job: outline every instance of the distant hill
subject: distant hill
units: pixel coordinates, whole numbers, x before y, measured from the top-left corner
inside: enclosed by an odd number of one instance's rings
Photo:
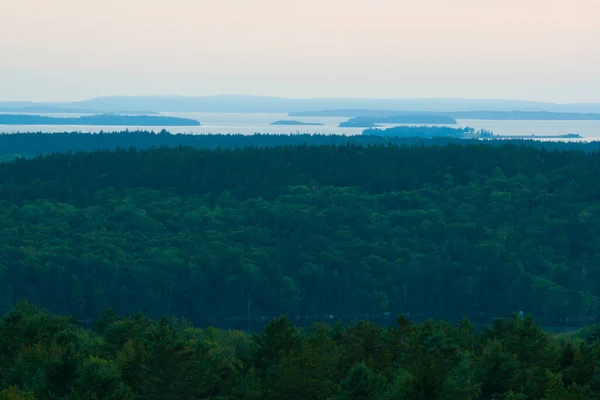
[[[600,120],[600,113],[571,113],[557,112],[535,111],[469,111],[447,112],[428,112],[424,111],[414,112],[405,111],[382,110],[350,109],[342,109],[338,110],[307,111],[299,112],[291,112],[288,116],[301,117],[343,117],[354,118],[361,117],[386,118],[410,114],[413,115],[425,116],[432,115],[449,117],[455,119],[503,120]]]
[[[8,107],[0,107],[0,113],[10,113],[14,114],[19,113],[36,113],[59,114],[101,114],[102,112],[98,110],[85,109],[69,108],[50,106],[34,106],[12,107]],[[126,111],[113,112],[119,114],[131,114],[135,115],[154,114],[158,114],[157,112],[149,111]]]
[[[200,126],[199,122],[195,120],[182,118],[161,116],[135,115],[118,115],[108,114],[88,116],[84,116],[76,118],[59,118],[35,115],[15,114],[0,114],[0,125],[82,125],[105,126]]]
[[[600,103],[564,104],[512,100],[490,99],[344,99],[337,98],[321,99],[295,99],[261,96],[231,95],[192,97],[184,96],[116,96],[100,97],[81,101],[44,103],[22,102],[0,103],[0,107],[22,107],[39,106],[99,110],[103,112],[118,112],[122,110],[146,110],[160,112],[203,112],[282,113],[299,112],[305,110],[403,110],[407,112],[453,112],[457,110],[468,111],[485,111],[489,110],[500,111],[538,111],[572,113],[600,113]],[[364,114],[347,116],[364,116]]]
[[[468,119],[491,120],[542,120],[546,121],[553,120],[563,120],[567,121],[586,120],[600,120],[600,114],[596,113],[564,113],[544,112],[506,111],[508,112],[496,111],[472,111],[468,112],[464,112],[446,113],[457,119]]]
[[[399,115],[401,116],[379,117],[356,117],[344,122],[340,123],[339,127],[353,127],[368,128],[377,126],[377,124],[431,124],[450,125],[457,124],[456,120],[450,117],[435,115]]]
[[[276,121],[270,124],[271,125],[286,126],[322,126],[325,124],[320,123],[316,123],[306,122],[291,120],[279,120],[281,121]]]

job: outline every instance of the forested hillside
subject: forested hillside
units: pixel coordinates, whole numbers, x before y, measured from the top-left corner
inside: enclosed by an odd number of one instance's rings
[[[548,151],[527,146],[478,144],[457,146],[298,146],[228,150],[169,149],[104,151],[49,156],[0,164],[0,305],[5,312],[19,298],[83,319],[98,317],[108,305],[127,313],[142,311],[150,316],[173,315],[190,317],[328,314],[407,313],[447,319],[507,316],[520,309],[544,323],[583,323],[597,317],[600,307],[600,269],[598,229],[600,218],[600,154],[574,151]]]
[[[250,337],[245,332],[195,328],[185,321],[151,320],[141,315],[118,317],[110,309],[88,330],[82,329],[75,320],[38,310],[25,303],[20,303],[0,320],[0,400],[108,399],[117,400],[152,399],[263,400],[343,400],[347,399],[386,400],[590,400],[600,398],[600,346],[597,326],[580,332],[574,337],[555,337],[543,332],[530,317],[498,320],[490,327],[477,333],[466,319],[454,325],[431,322],[415,325],[402,316],[389,329],[360,321],[348,327],[319,325],[304,329],[296,328],[284,317],[271,321],[261,333]]]

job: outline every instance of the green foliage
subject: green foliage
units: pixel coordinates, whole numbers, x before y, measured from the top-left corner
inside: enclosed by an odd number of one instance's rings
[[[183,148],[64,154],[0,164],[0,310],[0,399],[281,399],[520,399],[539,400],[600,398],[600,338],[598,326],[586,327],[570,337],[556,337],[543,331],[537,323],[582,324],[600,314],[599,195],[600,153],[543,150],[531,146],[469,144],[446,146],[310,146],[205,150]],[[290,322],[321,314],[326,319],[377,313],[389,318],[400,312],[396,326],[386,328],[370,322],[301,328]],[[185,316],[196,322],[240,319],[245,329],[253,318],[288,314],[272,320],[258,334],[200,327],[170,316]],[[521,309],[529,314],[499,319],[480,332],[467,320],[509,315]],[[411,323],[408,318],[425,316],[457,321]],[[283,139],[251,138],[268,147]],[[79,322],[98,317],[87,331]],[[232,136],[230,147],[244,142]],[[175,140],[161,133],[156,140]],[[118,134],[111,145],[126,139]]]
[[[23,392],[16,387],[11,387],[0,391],[0,400],[36,400],[31,393]]]
[[[69,320],[22,302],[0,320],[0,340],[4,350],[0,372],[0,400],[79,400],[189,399],[232,400],[293,399],[454,400],[510,399],[515,400],[588,400],[598,397],[598,379],[600,368],[600,342],[560,337],[544,332],[526,319],[500,320],[487,330],[475,332],[465,319],[453,326],[442,322],[411,323],[404,317],[398,317],[398,326],[386,328],[362,321],[349,326],[317,324],[305,329],[296,328],[285,316],[271,321],[262,332],[251,337],[247,333],[210,328],[200,329],[183,320],[152,320],[139,315],[122,317],[109,310],[89,329],[71,324]],[[24,337],[14,348],[7,344],[17,339],[17,331]],[[33,321],[39,323],[34,335],[31,331]],[[510,347],[517,341],[522,349]]]
[[[359,363],[352,367],[345,378],[341,383],[339,392],[335,400],[377,400],[385,388],[385,379],[381,376],[375,373],[364,363]]]
[[[600,315],[600,276],[597,227],[600,223],[598,172],[600,155],[592,152],[548,151],[527,145],[474,144],[443,146],[301,146],[208,150],[186,148],[62,154],[0,164],[0,238],[0,307],[5,311],[21,297],[59,313],[75,315],[80,320],[97,318],[109,306],[126,315],[142,311],[150,317],[181,316],[196,320],[289,315],[328,315],[353,317],[367,314],[410,313],[413,318],[429,317],[456,320],[464,316],[487,321],[523,310],[545,324],[582,324]],[[266,145],[270,138],[250,138]]]
[[[448,400],[478,400],[481,393],[481,383],[476,383],[473,378],[472,368],[473,358],[471,355],[467,355],[450,372],[447,376],[442,388],[440,398]]]
[[[164,130],[158,133],[145,131],[127,131],[108,133],[94,133],[68,132],[48,134],[43,132],[0,134],[0,162],[12,161],[24,157],[34,157],[38,155],[84,151],[110,150],[135,148],[139,150],[151,148],[170,147],[190,147],[216,149],[227,149],[251,147],[302,146],[342,145],[353,144],[365,146],[394,144],[398,146],[431,145],[470,145],[479,143],[470,140],[453,138],[448,136],[431,139],[418,138],[414,132],[409,132],[409,137],[384,137],[370,134],[350,136],[345,135],[297,134],[256,134],[252,135],[234,134],[171,134]],[[600,150],[600,142],[589,143],[523,140],[511,140],[510,142],[525,146],[547,149],[596,151]],[[503,146],[508,141],[489,141],[488,145]],[[464,128],[463,132],[472,133],[470,128]]]

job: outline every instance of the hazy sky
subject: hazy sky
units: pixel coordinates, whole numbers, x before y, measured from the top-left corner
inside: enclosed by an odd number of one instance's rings
[[[114,94],[171,94],[194,95],[229,94],[256,94],[292,97],[457,97],[526,99],[562,102],[600,101],[600,0],[167,0],[0,0],[0,100],[75,100]]]

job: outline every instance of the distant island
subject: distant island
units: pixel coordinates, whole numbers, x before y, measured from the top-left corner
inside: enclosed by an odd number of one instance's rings
[[[325,124],[319,123],[315,123],[299,121],[291,120],[279,120],[281,121],[276,121],[270,124],[271,125],[286,126],[322,126]]]
[[[455,120],[460,119],[492,120],[534,120],[557,121],[593,121],[600,120],[600,114],[596,113],[574,113],[554,112],[532,111],[467,111],[445,112],[414,111],[414,112],[386,110],[352,109],[341,109],[339,110],[305,111],[288,113],[289,116],[298,117],[333,117],[362,118],[370,117],[375,118],[389,118],[399,116],[434,116],[439,117],[443,116],[451,118]]]
[[[75,118],[59,118],[36,115],[16,114],[0,114],[0,125],[77,125],[100,126],[201,126],[200,122],[196,120],[183,118],[163,116],[135,115],[125,115],[107,114],[87,116],[83,116]]]
[[[424,138],[428,139],[442,137],[460,139],[481,139],[485,140],[504,139],[514,140],[527,139],[578,139],[583,138],[578,134],[571,133],[562,135],[497,135],[488,130],[476,130],[470,127],[462,128],[456,128],[440,126],[398,126],[385,129],[365,129],[362,134],[365,136],[375,136],[391,138]]]
[[[344,122],[340,123],[339,127],[345,127],[368,128],[375,127],[379,124],[428,124],[451,125],[457,124],[456,120],[448,116],[432,115],[398,115],[394,116],[383,116],[379,117],[367,116],[356,117]]]

